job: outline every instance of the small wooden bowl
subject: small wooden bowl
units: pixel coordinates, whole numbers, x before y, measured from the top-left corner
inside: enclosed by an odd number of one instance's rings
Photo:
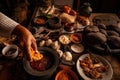
[[[82,42],[82,34],[77,33],[73,33],[72,35],[71,33],[70,40],[74,43],[78,43]]]
[[[49,18],[47,22],[48,28],[51,29],[58,29],[62,28],[61,19],[57,17],[51,17],[53,18]]]
[[[70,69],[64,69],[66,70],[62,70],[58,72],[55,78],[55,80],[79,80],[77,75],[74,73],[76,72],[74,72]]]
[[[76,53],[82,53],[84,50],[84,46],[81,44],[72,44],[71,46],[71,50]]]
[[[38,26],[42,26],[45,25],[48,19],[46,16],[38,16],[34,18],[33,21],[34,25]]]

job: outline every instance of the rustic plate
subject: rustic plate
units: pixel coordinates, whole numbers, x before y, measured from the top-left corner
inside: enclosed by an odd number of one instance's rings
[[[81,44],[72,44],[71,46],[71,50],[76,53],[82,53],[84,50],[84,46]]]
[[[103,74],[103,78],[99,80],[110,80],[112,79],[113,71],[111,64],[104,58],[98,55],[94,54],[95,58],[96,56],[97,58],[98,59],[104,64],[102,65],[106,64],[110,67],[109,68],[107,72],[105,73],[107,74]],[[85,75],[85,74],[82,67],[80,65],[80,61],[78,60],[82,60],[86,57],[90,55],[88,54],[84,54],[78,58],[76,65],[77,70],[80,76],[85,80],[96,80],[94,79],[93,79]],[[98,80],[100,79],[96,79]]]

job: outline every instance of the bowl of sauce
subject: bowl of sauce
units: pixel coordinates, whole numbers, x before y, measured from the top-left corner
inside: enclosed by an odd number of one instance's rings
[[[55,80],[79,80],[78,77],[75,72],[70,69],[62,69],[64,70],[60,70],[56,75]]]
[[[45,25],[48,19],[47,16],[41,16],[43,15],[39,16],[38,16],[33,19],[33,21],[34,25],[38,26],[42,26]]]
[[[23,59],[23,66],[26,72],[31,75],[37,77],[38,77],[42,80],[46,80],[50,78],[56,70],[59,64],[59,58],[56,52],[57,51],[55,51],[50,48],[46,47],[38,47],[38,50],[43,56],[44,57],[39,60],[31,62],[24,58]]]

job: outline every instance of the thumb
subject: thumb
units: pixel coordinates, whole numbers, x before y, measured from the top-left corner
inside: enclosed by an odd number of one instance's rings
[[[34,42],[33,40],[31,47],[32,47],[34,51],[38,51],[37,45],[35,40]]]

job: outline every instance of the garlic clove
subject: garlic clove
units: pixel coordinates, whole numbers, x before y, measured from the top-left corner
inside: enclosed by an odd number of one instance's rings
[[[46,46],[50,46],[53,42],[51,39],[47,39],[45,43]]]
[[[57,50],[57,54],[58,52],[60,59],[62,57],[63,53],[63,51],[61,50]]]
[[[39,42],[39,46],[41,46],[41,47],[45,45],[45,40],[43,40]]]
[[[63,53],[62,58],[64,60],[68,61],[72,61],[72,56],[71,52],[67,51]]]

